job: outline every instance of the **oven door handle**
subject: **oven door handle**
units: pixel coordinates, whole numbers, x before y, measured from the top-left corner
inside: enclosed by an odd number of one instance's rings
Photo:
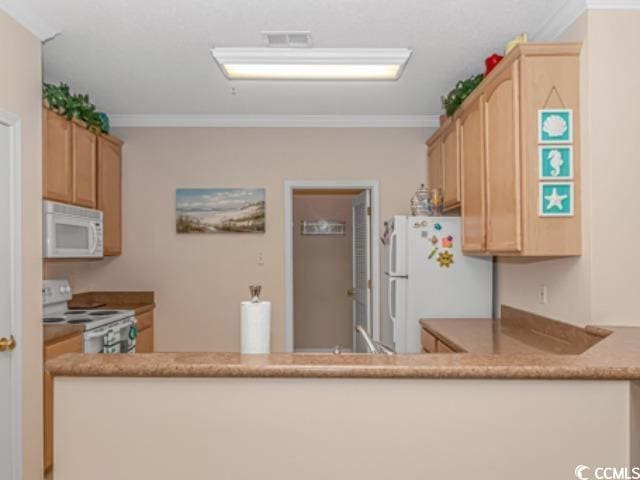
[[[108,332],[107,330],[98,330],[98,331],[90,333],[85,333],[84,337],[86,341],[87,340],[90,340],[96,338],[105,336]]]

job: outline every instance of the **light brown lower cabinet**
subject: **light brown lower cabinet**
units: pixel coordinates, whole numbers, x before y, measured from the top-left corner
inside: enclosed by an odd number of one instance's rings
[[[154,328],[153,324],[154,320],[154,313],[153,310],[140,314],[136,315],[138,330],[138,336],[136,340],[136,353],[152,353],[154,350]]]
[[[456,353],[456,351],[455,350],[451,348],[443,342],[438,339],[437,343],[436,344],[436,352],[439,353]]]
[[[421,339],[422,349],[423,353],[459,353],[458,351],[450,347],[444,342],[439,338],[423,328],[421,332]]]
[[[43,413],[44,421],[44,468],[45,474],[51,471],[53,466],[53,385],[53,378],[49,373],[45,371],[43,381],[43,401],[44,409]],[[44,346],[43,358],[45,362],[50,359],[68,353],[82,353],[84,347],[82,334],[78,334]]]
[[[153,346],[154,340],[154,330],[153,326],[152,326],[138,332],[138,336],[136,340],[136,353],[152,353],[154,350]]]

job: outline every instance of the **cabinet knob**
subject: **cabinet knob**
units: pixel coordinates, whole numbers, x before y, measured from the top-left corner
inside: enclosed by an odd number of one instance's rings
[[[12,334],[9,339],[4,337],[0,338],[0,352],[9,351],[15,350],[16,344],[15,338]]]

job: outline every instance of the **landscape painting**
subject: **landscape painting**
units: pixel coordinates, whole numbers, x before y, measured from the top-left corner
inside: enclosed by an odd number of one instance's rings
[[[176,190],[176,233],[265,233],[265,188],[255,188],[201,189],[189,188]]]

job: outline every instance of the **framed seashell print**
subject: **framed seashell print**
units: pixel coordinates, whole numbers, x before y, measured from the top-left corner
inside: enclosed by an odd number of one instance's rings
[[[569,180],[573,179],[573,145],[538,145],[539,179],[544,180]]]
[[[539,143],[545,144],[550,143],[573,143],[573,113],[572,109],[540,109],[538,112],[538,137]]]

